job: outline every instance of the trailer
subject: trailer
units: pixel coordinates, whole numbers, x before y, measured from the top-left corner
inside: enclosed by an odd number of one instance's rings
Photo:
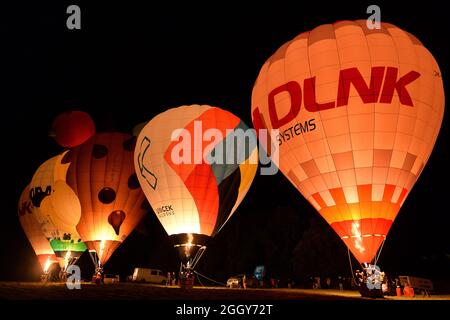
[[[409,294],[410,295],[414,296],[414,292],[419,293],[419,292],[423,294],[423,295],[427,295],[432,292],[434,291],[434,289],[432,281],[428,279],[424,278],[415,277],[409,276],[399,276],[399,278],[401,285],[405,288],[412,288],[413,290],[414,291]]]

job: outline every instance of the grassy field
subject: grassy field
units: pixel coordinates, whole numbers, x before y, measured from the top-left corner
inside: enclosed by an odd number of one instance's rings
[[[91,300],[201,300],[308,300],[361,300],[359,293],[355,291],[321,290],[297,289],[232,289],[217,287],[195,287],[190,290],[184,290],[177,287],[169,287],[146,284],[136,284],[130,283],[97,285],[89,283],[81,283],[81,290],[68,290],[64,283],[43,283],[21,282],[0,282],[0,299],[51,300],[68,300],[72,299]],[[427,298],[417,297],[412,298],[400,297],[386,297],[385,300],[450,300],[450,295],[444,296],[432,296]]]

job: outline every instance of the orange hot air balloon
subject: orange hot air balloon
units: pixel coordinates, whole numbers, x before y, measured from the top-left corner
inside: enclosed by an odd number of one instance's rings
[[[41,227],[32,209],[32,203],[29,197],[29,185],[23,191],[20,198],[18,208],[18,214],[21,225],[38,259],[43,272],[45,273],[53,262],[57,262],[57,258],[49,242],[41,229]]]
[[[77,146],[81,144],[90,138],[95,134],[95,125],[91,117],[86,112],[80,111],[71,111],[60,114],[56,117],[52,124],[52,133],[57,143],[63,147],[70,148]]]
[[[125,240],[142,218],[147,211],[148,205],[135,174],[133,162],[133,155],[136,138],[126,134],[118,133],[98,133],[83,144],[70,150],[64,161],[71,164],[67,173],[67,182],[78,196],[81,204],[81,217],[76,229],[90,251],[96,252],[100,266],[104,265],[118,246]]]
[[[256,128],[280,129],[273,141],[279,148],[279,168],[291,182],[319,212],[342,239],[360,263],[371,263],[385,238],[401,206],[420,174],[430,155],[441,125],[444,109],[444,94],[441,73],[435,59],[416,37],[388,23],[381,23],[381,29],[368,30],[365,21],[342,21],[332,24],[322,25],[309,32],[303,33],[281,47],[263,66],[254,86],[252,96],[252,118]]]
[[[177,249],[184,265],[188,269],[193,268],[206,247],[208,239],[216,235],[230,218],[246,195],[255,176],[258,164],[258,153],[255,133],[246,126],[238,117],[222,109],[205,105],[191,105],[170,109],[160,114],[147,123],[139,133],[135,153],[135,168],[141,186],[155,213]],[[239,139],[238,133],[245,133],[250,142],[246,148],[244,139]],[[214,155],[215,159],[207,158]]]

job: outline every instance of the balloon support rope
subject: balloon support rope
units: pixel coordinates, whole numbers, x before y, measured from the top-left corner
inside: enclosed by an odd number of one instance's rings
[[[356,281],[353,269],[353,265],[352,264],[350,252],[349,248],[347,248],[348,252],[349,266],[350,264],[351,273],[353,280],[354,283],[357,287],[358,285],[358,283]]]
[[[197,272],[195,272],[197,279],[199,283],[203,288],[204,286],[204,285],[201,281]]]
[[[93,250],[89,250],[89,255],[96,269],[97,268],[100,266],[100,263],[96,257],[96,252]]]
[[[200,259],[204,253],[206,249],[206,246],[202,246],[197,252],[195,256],[192,260],[192,262],[190,268],[193,269],[194,269]]]
[[[375,261],[374,262],[375,265],[377,265],[378,261],[380,256],[386,240],[384,239],[380,248],[377,256],[376,257]]]
[[[196,277],[200,276],[214,283],[218,284],[222,286],[226,286],[226,284],[224,283],[219,282],[212,279],[203,275],[196,271],[193,272],[198,276]]]

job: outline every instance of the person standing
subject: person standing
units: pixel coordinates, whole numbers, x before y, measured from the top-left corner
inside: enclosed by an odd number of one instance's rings
[[[331,279],[332,278],[328,277],[326,279],[326,288],[329,289],[331,288]]]

